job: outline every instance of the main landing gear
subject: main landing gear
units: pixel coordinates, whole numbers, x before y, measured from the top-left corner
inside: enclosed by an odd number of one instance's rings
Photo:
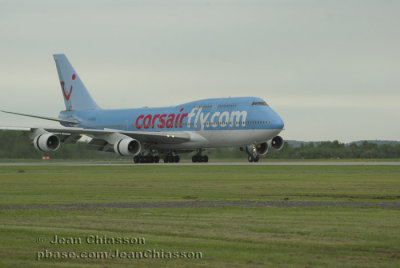
[[[160,158],[158,157],[160,156],[146,155],[135,155],[133,159],[134,163],[159,163]]]
[[[192,161],[193,163],[198,162],[208,162],[208,156],[206,155],[202,156],[204,155],[196,155],[192,156]]]
[[[180,159],[181,158],[177,155],[175,155],[169,154],[165,156],[164,159],[164,163],[179,163]]]
[[[208,156],[206,155],[201,155],[202,150],[200,148],[196,154],[192,156],[192,162],[194,163],[198,162],[202,162],[207,163],[208,161]]]
[[[154,156],[155,152],[144,155],[145,154],[141,154],[134,156],[133,161],[134,159],[134,163],[159,163],[160,161],[160,157],[161,156],[155,155]],[[166,154],[164,158],[162,158],[161,159],[163,159],[164,163],[179,163],[180,159],[181,158],[177,155],[175,155],[171,152],[167,154]]]

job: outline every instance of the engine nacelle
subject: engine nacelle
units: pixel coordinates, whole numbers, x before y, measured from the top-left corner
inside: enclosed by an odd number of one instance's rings
[[[51,133],[47,132],[39,135],[34,138],[33,143],[34,147],[38,150],[43,152],[47,152],[56,151],[60,146],[60,141],[59,137]]]
[[[269,147],[268,143],[266,142],[258,144],[256,146],[256,151],[258,155],[263,155],[267,154]]]
[[[130,138],[126,138],[120,140],[114,144],[114,151],[118,154],[122,156],[128,156],[132,155],[134,156],[140,153],[141,149],[141,145],[140,142],[134,139]]]
[[[253,144],[245,146],[246,152],[250,155],[256,156],[259,155],[263,155],[267,154],[269,147],[268,143],[267,142],[263,142],[265,143],[262,143],[254,145]]]
[[[275,150],[278,151],[282,149],[284,145],[284,143],[283,138],[279,136],[276,136],[268,142],[270,147]]]

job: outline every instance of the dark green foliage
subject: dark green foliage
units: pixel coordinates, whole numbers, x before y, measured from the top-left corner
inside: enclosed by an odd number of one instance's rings
[[[286,142],[284,147],[281,151],[268,154],[267,158],[292,159],[355,159],[362,158],[360,159],[375,158],[400,158],[400,144],[381,144],[374,142],[369,142],[365,141],[361,142],[346,144],[335,141],[332,142],[328,141],[315,143],[312,142],[308,143],[303,143],[295,147]]]
[[[382,144],[374,142],[369,142],[365,141],[360,143],[353,143],[347,144],[336,141],[312,142],[297,143],[293,146],[291,141],[285,143],[283,149],[280,151],[275,151],[270,149],[266,157],[266,158],[277,159],[370,159],[374,158],[389,159],[400,158],[400,144]],[[209,154],[213,159],[224,158],[245,158],[246,154],[238,149],[240,148],[230,148],[226,149],[220,149],[210,150]]]
[[[78,144],[62,144],[59,150],[55,152],[40,152],[35,149],[32,144],[29,138],[25,134],[21,132],[9,131],[0,131],[0,158],[20,158],[39,159],[43,156],[49,156],[53,159],[89,159],[114,158],[117,156],[113,154],[89,150],[87,148],[87,143],[81,142],[76,143]]]

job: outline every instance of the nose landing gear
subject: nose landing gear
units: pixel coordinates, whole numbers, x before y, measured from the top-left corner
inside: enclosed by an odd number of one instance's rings
[[[249,155],[248,157],[248,161],[251,162],[258,162],[259,161],[259,157],[257,156],[254,157],[253,155]]]
[[[259,156],[257,150],[257,146],[256,144],[252,144],[245,147],[244,150],[248,155],[248,161],[251,162],[258,162],[259,160]]]

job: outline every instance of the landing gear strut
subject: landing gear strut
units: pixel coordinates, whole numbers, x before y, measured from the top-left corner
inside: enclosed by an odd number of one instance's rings
[[[134,163],[159,163],[160,158],[158,157],[160,156],[146,155],[135,155],[133,159]]]

